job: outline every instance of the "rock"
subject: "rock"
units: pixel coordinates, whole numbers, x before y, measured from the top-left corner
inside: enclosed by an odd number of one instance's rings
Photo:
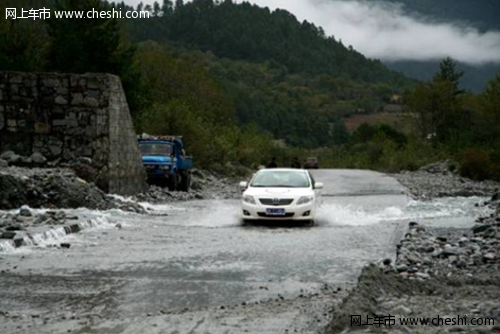
[[[443,250],[439,249],[437,249],[433,251],[431,255],[433,258],[437,258],[441,256],[442,254],[443,256]]]
[[[115,225],[115,228],[120,229],[122,229],[122,225],[123,224],[119,223]]]
[[[57,96],[54,102],[59,105],[64,105],[68,104],[68,101],[62,96]]]
[[[417,222],[410,222],[409,225],[410,228],[414,228],[419,225]]]
[[[19,163],[22,159],[23,158],[12,151],[6,151],[0,155],[0,159],[4,160],[5,162],[6,160],[9,165],[13,165]]]
[[[17,233],[14,231],[7,231],[3,232],[0,236],[0,239],[14,239],[14,237],[15,237]]]
[[[396,268],[396,270],[400,273],[408,271],[408,266],[404,264],[400,264],[402,265],[398,265]]]
[[[413,313],[413,311],[411,309],[405,306],[401,305],[400,305],[393,309],[393,312],[398,313],[396,314],[409,315]]]
[[[29,159],[31,160],[32,164],[39,166],[42,166],[46,164],[47,163],[47,159],[40,153],[38,152],[36,152],[32,154]]]
[[[71,246],[71,244],[69,243],[61,243],[60,246],[62,248],[69,249]]]
[[[459,255],[461,253],[459,249],[448,244],[444,247],[443,251],[443,255],[448,257],[453,256]]]
[[[485,225],[477,225],[472,228],[472,230],[474,234],[479,234],[486,231],[487,230],[492,226],[488,224],[483,224]]]
[[[431,277],[430,275],[426,273],[419,272],[415,274],[418,277],[424,279],[430,279]]]
[[[95,182],[98,180],[99,172],[97,169],[92,166],[92,159],[84,157],[80,157],[70,164],[70,168],[74,171],[77,176],[88,182]]]
[[[9,231],[21,231],[25,229],[20,225],[18,224],[15,225],[13,225],[6,227],[6,229],[4,230]]]
[[[487,262],[494,261],[498,258],[497,257],[495,253],[487,253],[483,255],[483,260]]]
[[[21,207],[21,208],[19,212],[19,215],[25,217],[32,217],[33,215],[33,214],[29,208],[30,207],[25,206]]]
[[[392,259],[384,259],[383,261],[383,265],[386,266],[390,266],[392,262]]]
[[[0,168],[4,168],[8,167],[8,162],[6,160],[2,159],[0,159]]]

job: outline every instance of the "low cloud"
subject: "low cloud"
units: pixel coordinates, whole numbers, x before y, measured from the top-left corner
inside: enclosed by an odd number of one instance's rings
[[[389,61],[419,61],[438,60],[448,57],[472,65],[479,65],[489,63],[500,63],[500,32],[494,31],[483,33],[473,27],[457,23],[449,23],[435,22],[422,17],[416,18],[405,13],[404,8],[394,4],[379,1],[333,0],[247,0],[248,2],[272,9],[280,8],[288,10],[300,20],[307,20],[323,28],[328,35],[332,35],[343,41],[344,45],[351,45],[357,50],[369,57]],[[139,0],[128,0],[130,4]],[[241,3],[243,0],[234,0]]]
[[[449,56],[459,61],[474,65],[489,63],[500,63],[500,32],[492,32],[481,33],[477,29],[453,23],[439,23],[421,18],[412,17],[405,13],[401,6],[383,2],[363,1],[327,0],[251,0],[250,2],[273,9],[282,8],[291,12],[300,20],[308,20],[323,28],[327,34],[342,40],[345,45],[352,45],[355,49],[372,58],[376,58],[386,61],[396,61],[409,60],[416,61],[439,60]]]

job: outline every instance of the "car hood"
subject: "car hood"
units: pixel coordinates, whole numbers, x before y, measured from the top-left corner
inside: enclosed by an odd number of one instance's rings
[[[245,195],[248,195],[261,198],[295,198],[303,196],[307,196],[314,195],[314,191],[309,188],[249,188],[245,191]]]
[[[163,164],[161,165],[171,164],[172,162],[172,158],[168,156],[158,155],[146,155],[141,157],[144,164]]]

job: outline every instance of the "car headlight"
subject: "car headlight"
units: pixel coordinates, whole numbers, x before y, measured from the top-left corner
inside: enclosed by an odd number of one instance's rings
[[[314,197],[312,196],[304,196],[302,197],[298,200],[297,205],[301,205],[309,203],[313,201]]]
[[[165,171],[170,171],[171,167],[172,166],[168,166],[169,165],[165,166],[160,166],[159,169]]]
[[[243,201],[250,204],[254,204],[255,206],[256,202],[255,200],[252,196],[246,195],[244,195],[242,198]]]

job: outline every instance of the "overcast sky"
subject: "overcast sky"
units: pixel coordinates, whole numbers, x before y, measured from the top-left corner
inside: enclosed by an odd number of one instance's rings
[[[344,45],[351,45],[357,50],[370,57],[387,61],[406,60],[439,60],[445,57],[450,56],[457,60],[471,64],[500,63],[500,32],[493,31],[481,33],[476,29],[452,23],[438,23],[422,18],[414,18],[407,15],[401,7],[385,3],[380,3],[337,0],[250,0],[249,2],[268,7],[272,9],[279,8],[286,9],[297,16],[298,20],[308,20],[323,28],[328,35],[332,35],[343,41]],[[124,0],[128,3],[137,4],[141,0]],[[147,0],[143,3],[154,2]]]

